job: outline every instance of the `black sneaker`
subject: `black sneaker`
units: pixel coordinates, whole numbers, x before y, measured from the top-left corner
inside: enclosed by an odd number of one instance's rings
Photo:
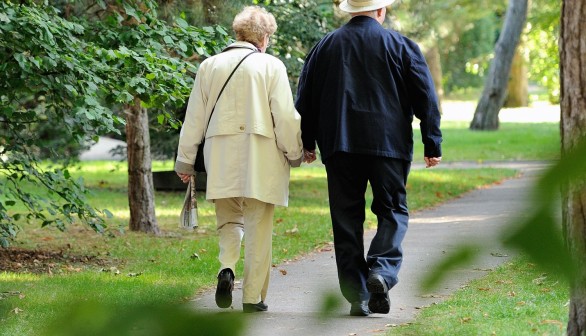
[[[385,314],[389,313],[390,309],[390,300],[388,294],[389,289],[387,284],[383,277],[380,274],[372,273],[368,277],[366,285],[367,289],[371,295],[368,303],[368,307],[371,313],[376,313]]]
[[[261,302],[255,304],[249,303],[244,303],[243,306],[243,312],[246,313],[260,312],[267,311],[268,309],[268,305],[266,305],[263,301],[259,301]]]
[[[228,268],[221,270],[217,277],[218,279],[217,287],[215,297],[216,303],[218,307],[223,308],[229,308],[232,303],[232,293],[234,286],[234,274],[232,270]]]
[[[353,316],[368,316],[370,313],[367,301],[357,301],[351,303],[350,315]]]

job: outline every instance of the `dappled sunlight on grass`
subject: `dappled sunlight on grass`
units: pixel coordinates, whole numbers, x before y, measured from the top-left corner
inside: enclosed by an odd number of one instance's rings
[[[37,281],[41,280],[41,276],[39,275],[28,273],[16,273],[0,272],[0,282],[4,281],[17,282],[30,282]],[[0,288],[0,292],[4,290],[5,288]]]

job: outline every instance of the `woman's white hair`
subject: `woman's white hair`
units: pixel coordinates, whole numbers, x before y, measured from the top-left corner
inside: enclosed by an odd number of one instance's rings
[[[247,6],[238,14],[236,16],[233,22],[232,27],[236,35],[236,39],[240,41],[245,41],[253,44],[258,47],[262,42],[266,34],[270,36],[276,31],[277,27],[275,17],[265,9],[258,6]]]

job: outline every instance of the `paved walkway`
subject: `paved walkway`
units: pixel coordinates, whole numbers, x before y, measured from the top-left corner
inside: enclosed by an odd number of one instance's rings
[[[504,249],[496,239],[510,223],[512,219],[525,213],[525,195],[530,189],[533,180],[547,165],[537,162],[521,163],[488,163],[481,166],[516,168],[524,172],[521,177],[509,180],[489,188],[477,190],[432,209],[411,213],[410,228],[404,241],[404,260],[399,284],[390,291],[391,309],[389,315],[375,314],[368,317],[352,317],[348,315],[350,307],[341,296],[338,285],[333,249],[312,253],[297,261],[273,267],[267,303],[270,309],[267,313],[246,314],[247,328],[244,335],[256,336],[271,335],[289,336],[298,335],[376,335],[381,334],[396,325],[414,320],[420,308],[440,301],[469,281],[484,275],[491,269],[508,260],[512,252]],[[454,272],[432,293],[421,293],[417,285],[429,269],[462,242],[479,244],[480,257],[472,263]],[[340,299],[342,303],[329,320],[319,320],[318,315],[324,293],[331,293]],[[192,303],[197,310],[208,313],[225,314],[227,310],[217,309],[214,299],[214,292],[210,291],[196,297]],[[234,313],[241,314],[241,285],[237,282],[234,294]],[[444,167],[472,167],[481,165],[473,163],[444,164]],[[373,234],[372,230],[365,235],[369,242]]]

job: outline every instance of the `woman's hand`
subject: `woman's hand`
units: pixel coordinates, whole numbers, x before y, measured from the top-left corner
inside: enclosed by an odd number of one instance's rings
[[[177,174],[182,181],[184,183],[188,183],[190,181],[191,175],[189,174],[177,173]]]
[[[306,150],[304,147],[303,152],[303,162],[310,163],[311,163],[316,160],[316,155],[315,150]]]

